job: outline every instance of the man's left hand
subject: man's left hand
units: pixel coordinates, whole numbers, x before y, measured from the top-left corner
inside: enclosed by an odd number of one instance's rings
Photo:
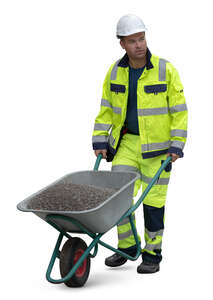
[[[175,162],[180,156],[174,153],[167,153],[167,157],[170,156],[172,157],[172,162]]]

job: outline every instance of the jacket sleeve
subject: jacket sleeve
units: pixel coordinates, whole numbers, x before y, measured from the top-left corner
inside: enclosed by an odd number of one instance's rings
[[[184,95],[183,86],[180,79],[179,75],[177,71],[172,64],[168,63],[169,74],[168,93],[168,102],[169,110],[171,118],[171,126],[170,130],[171,140],[171,144],[168,152],[177,154],[181,157],[183,157],[183,150],[186,142],[187,134],[187,118],[188,116],[187,107]]]
[[[108,149],[108,139],[109,133],[108,133],[112,125],[112,106],[110,94],[110,82],[111,66],[105,78],[103,85],[102,98],[99,112],[95,120],[94,128],[92,138],[92,142],[93,148],[94,150],[99,149]]]

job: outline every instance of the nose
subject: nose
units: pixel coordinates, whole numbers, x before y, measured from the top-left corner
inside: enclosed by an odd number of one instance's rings
[[[136,41],[136,48],[141,48],[141,42],[140,41]]]

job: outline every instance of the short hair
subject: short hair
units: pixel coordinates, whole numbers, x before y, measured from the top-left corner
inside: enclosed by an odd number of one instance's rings
[[[123,36],[121,36],[117,35],[117,38],[121,40],[125,37]]]

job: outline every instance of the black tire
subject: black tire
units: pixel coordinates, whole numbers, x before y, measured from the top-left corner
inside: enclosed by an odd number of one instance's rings
[[[60,253],[60,268],[61,278],[65,277],[76,263],[83,253],[87,248],[87,246],[85,242],[81,239],[76,237],[66,241],[62,248],[61,252]],[[89,255],[88,255],[72,277],[67,281],[63,283],[69,287],[79,287],[83,286],[86,282],[88,278],[90,270],[90,259]]]

